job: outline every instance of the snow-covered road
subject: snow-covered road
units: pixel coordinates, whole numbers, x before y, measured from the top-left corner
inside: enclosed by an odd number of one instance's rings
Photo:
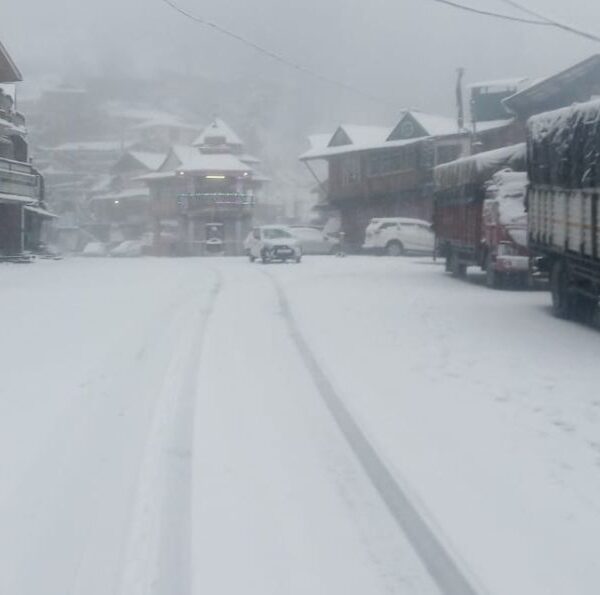
[[[344,436],[327,406],[322,383],[298,347],[290,316],[331,391],[339,398],[421,518],[460,571],[493,595],[596,595],[600,574],[595,560],[600,523],[600,399],[598,395],[600,335],[595,331],[551,318],[545,293],[491,292],[477,283],[457,282],[423,259],[307,258],[302,265],[252,265],[242,260],[70,260],[0,268],[0,559],[0,593],[64,595],[144,595],[357,593],[438,594],[427,553],[413,548],[414,530],[402,531],[358,457],[351,431]]]

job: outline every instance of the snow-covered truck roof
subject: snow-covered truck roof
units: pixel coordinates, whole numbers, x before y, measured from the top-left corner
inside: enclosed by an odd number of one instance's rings
[[[492,177],[496,172],[508,168],[514,171],[526,171],[526,147],[524,143],[514,145],[478,154],[437,166],[434,170],[435,191],[441,191],[475,185],[482,185]]]
[[[529,176],[533,184],[571,188],[600,187],[600,98],[591,101],[544,113],[528,119],[528,139],[527,143]]]

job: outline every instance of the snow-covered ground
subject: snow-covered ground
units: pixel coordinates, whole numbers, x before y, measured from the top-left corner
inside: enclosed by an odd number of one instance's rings
[[[319,379],[301,355],[289,315],[328,381],[421,515],[460,567],[491,595],[596,595],[600,572],[595,560],[600,526],[600,398],[597,394],[600,333],[552,318],[545,292],[492,292],[477,282],[454,281],[425,259],[315,257],[297,265],[254,266],[240,259],[136,260],[69,260],[0,268],[0,593],[66,595],[232,594],[383,593],[436,595],[438,590],[406,535],[399,527],[327,409]]]

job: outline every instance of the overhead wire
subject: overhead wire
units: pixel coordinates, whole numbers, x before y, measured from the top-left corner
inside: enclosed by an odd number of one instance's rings
[[[160,0],[165,4],[187,18],[203,26],[211,29],[244,45],[249,47],[273,60],[297,71],[326,83],[363,97],[365,99],[397,108],[397,103],[371,94],[359,88],[339,80],[332,78],[283,56],[278,53],[263,46],[210,20],[195,14],[183,8],[173,0]]]
[[[514,22],[532,25],[549,27],[552,26],[548,21],[544,20],[533,19],[518,17],[496,12],[479,9],[451,0],[433,0],[433,1],[464,11],[484,16],[496,18]]]
[[[600,36],[580,29],[570,25],[568,25],[557,20],[546,16],[529,8],[521,3],[514,0],[501,0],[499,1],[524,13],[539,19],[551,26],[560,29],[596,42],[600,42]]]

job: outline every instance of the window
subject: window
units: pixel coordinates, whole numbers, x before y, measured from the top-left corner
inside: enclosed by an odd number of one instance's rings
[[[266,239],[292,238],[291,234],[286,231],[282,229],[274,229],[271,228],[263,230],[263,237]]]
[[[384,150],[376,152],[369,156],[368,163],[368,173],[370,176],[385,175],[396,172],[412,170],[416,168],[416,149],[414,145],[403,147],[403,148],[391,150]]]

